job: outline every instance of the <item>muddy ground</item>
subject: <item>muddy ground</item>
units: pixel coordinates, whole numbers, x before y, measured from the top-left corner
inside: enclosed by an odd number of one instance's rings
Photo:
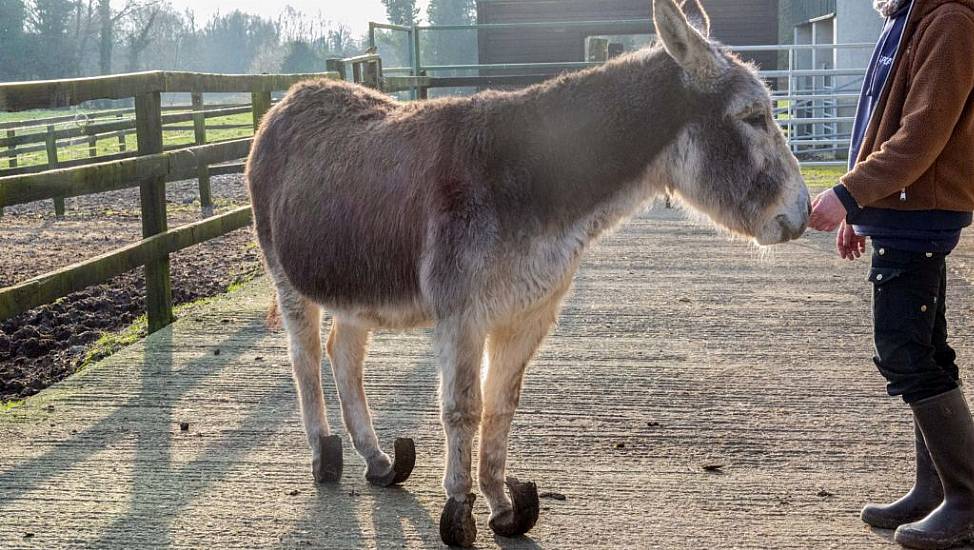
[[[96,348],[95,344],[103,334],[117,331],[130,325],[144,312],[144,277],[140,269],[122,275],[104,284],[70,295],[57,303],[37,308],[0,324],[0,401],[29,396],[73,373]],[[50,200],[6,209],[0,223],[0,287],[17,283],[138,241],[141,237],[141,227],[138,189],[68,199],[65,220],[56,220]],[[172,286],[174,303],[182,304],[223,293],[230,285],[252,278],[260,269],[259,255],[249,229],[242,229],[225,236],[179,252],[171,257]],[[169,227],[175,227],[200,220],[196,180],[169,184],[167,192]],[[248,203],[242,175],[212,177],[211,185],[217,212]]]

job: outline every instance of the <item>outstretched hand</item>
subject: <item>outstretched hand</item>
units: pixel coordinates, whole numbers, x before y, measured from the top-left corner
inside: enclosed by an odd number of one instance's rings
[[[809,226],[814,229],[819,231],[828,232],[834,231],[843,222],[847,215],[846,209],[836,194],[834,190],[830,189],[819,194],[812,202],[812,211],[809,221]]]
[[[839,226],[836,239],[836,248],[838,253],[841,258],[853,261],[859,258],[865,253],[866,245],[866,238],[856,234],[852,226],[849,225],[842,221]]]

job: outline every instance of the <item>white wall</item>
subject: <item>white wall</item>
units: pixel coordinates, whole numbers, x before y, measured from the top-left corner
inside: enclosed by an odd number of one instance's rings
[[[872,0],[837,0],[836,27],[836,42],[841,44],[856,43],[875,43],[882,30],[885,20],[873,9]],[[864,68],[868,62],[872,52],[869,48],[856,50],[840,50],[837,54],[837,68]]]
[[[886,20],[875,11],[872,5],[872,0],[837,0],[837,8],[836,42],[845,44],[856,43],[865,43],[874,44],[882,31]],[[857,49],[842,49],[836,51],[836,69],[864,69],[868,64],[873,47]],[[843,76],[835,78],[837,87],[843,93],[858,93],[862,82],[862,77]],[[843,100],[839,102],[838,116],[854,116],[856,100]]]

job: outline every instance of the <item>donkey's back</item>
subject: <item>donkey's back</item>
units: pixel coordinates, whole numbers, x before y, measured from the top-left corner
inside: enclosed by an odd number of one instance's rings
[[[434,167],[410,121],[415,115],[408,107],[362,87],[322,79],[295,86],[283,101],[268,112],[257,134],[247,166],[247,178],[253,205],[258,236],[270,270],[281,270],[299,293],[319,303],[340,307],[384,307],[416,302],[419,292],[419,269],[427,223],[428,173]]]

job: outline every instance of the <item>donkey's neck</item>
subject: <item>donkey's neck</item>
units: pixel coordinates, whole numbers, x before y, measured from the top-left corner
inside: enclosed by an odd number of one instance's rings
[[[613,208],[613,203],[633,196],[634,189],[642,184],[646,171],[677,138],[689,117],[688,97],[678,67],[661,49],[608,64],[601,68],[563,77],[515,96],[503,118],[506,126],[498,130],[495,169],[508,174],[507,185],[517,187],[515,195],[523,203],[515,207],[521,217],[525,215],[547,226],[570,226],[601,211]]]

